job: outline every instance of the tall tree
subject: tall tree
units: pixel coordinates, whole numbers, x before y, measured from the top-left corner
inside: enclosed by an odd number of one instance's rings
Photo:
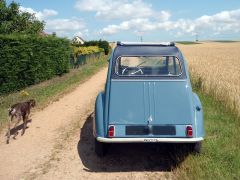
[[[35,15],[27,12],[23,12],[19,10],[20,5],[15,2],[13,2],[8,5],[7,5],[5,0],[0,0],[0,34],[10,34],[14,33],[31,34],[37,34],[43,31],[44,27],[44,22],[40,21],[36,19]]]

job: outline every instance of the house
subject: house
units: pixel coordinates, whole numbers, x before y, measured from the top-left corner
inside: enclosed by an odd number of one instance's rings
[[[79,36],[75,36],[72,40],[72,43],[75,44],[80,44],[78,45],[84,44],[85,41]]]
[[[51,35],[47,33],[43,31],[39,33],[39,36],[46,37]]]

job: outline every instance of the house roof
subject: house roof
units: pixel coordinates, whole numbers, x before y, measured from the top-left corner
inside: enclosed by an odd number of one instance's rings
[[[38,34],[41,36],[48,36],[51,35],[43,31]]]
[[[75,36],[73,39],[74,42],[75,39],[79,39],[84,42],[85,42],[85,40],[79,36]]]

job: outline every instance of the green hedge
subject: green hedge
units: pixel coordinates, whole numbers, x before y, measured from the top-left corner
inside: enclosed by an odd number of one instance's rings
[[[10,92],[22,89],[30,85],[36,84],[40,82],[51,78],[56,75],[60,75],[69,71],[70,44],[68,40],[54,37],[50,37],[28,36],[0,35],[0,95]]]

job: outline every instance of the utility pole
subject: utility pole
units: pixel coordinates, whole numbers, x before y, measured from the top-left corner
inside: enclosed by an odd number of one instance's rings
[[[143,42],[143,36],[144,32],[142,31],[138,31],[137,30],[136,35],[140,37],[139,41],[140,39],[140,42]]]
[[[196,33],[195,38],[196,38],[195,41],[198,42],[198,33]]]

